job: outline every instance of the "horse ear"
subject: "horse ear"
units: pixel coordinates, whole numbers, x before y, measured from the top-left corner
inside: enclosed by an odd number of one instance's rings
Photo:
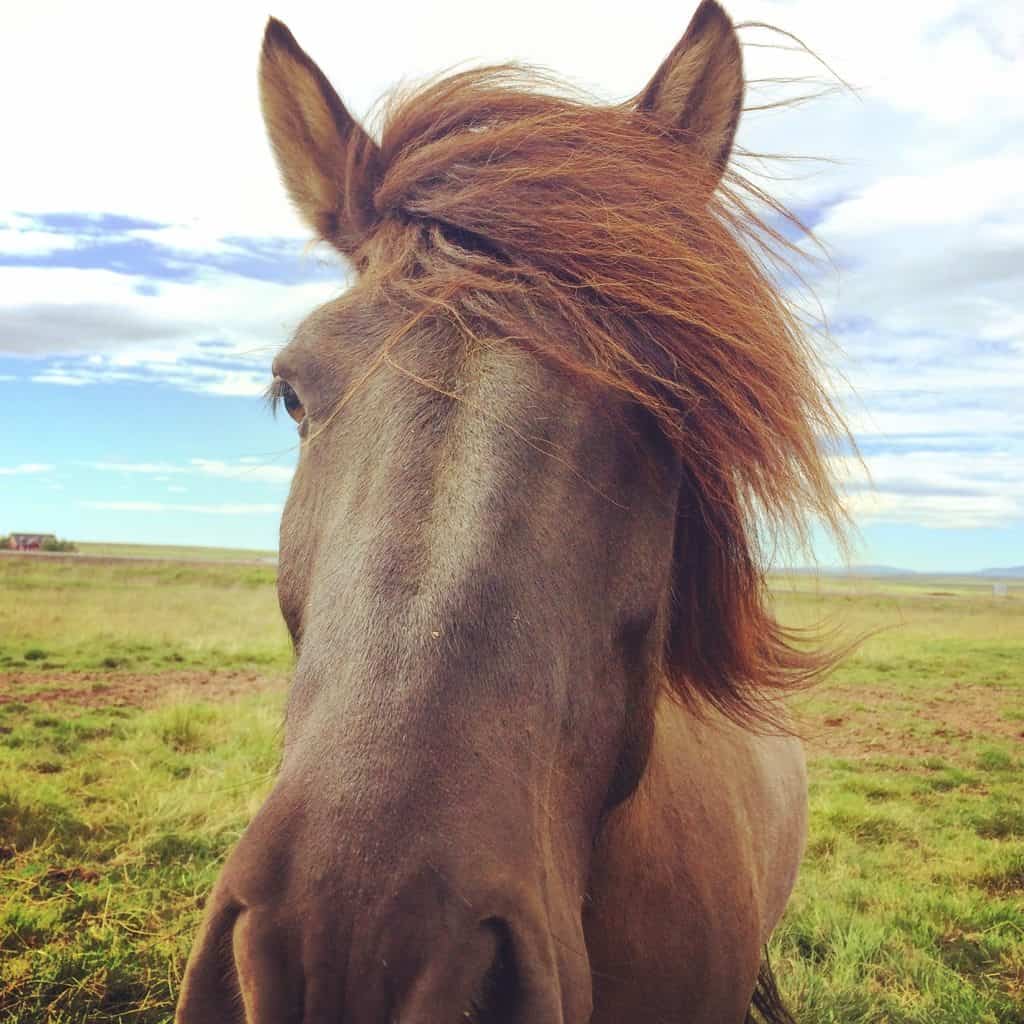
[[[694,14],[684,35],[662,64],[637,101],[637,109],[650,115],[660,126],[705,157],[718,178],[724,170],[730,154],[742,107],[744,88],[741,50],[736,32],[728,16],[715,0],[703,0]]]
[[[378,175],[379,148],[362,127],[354,120],[321,70],[300,47],[286,25],[271,17],[265,31],[259,73],[261,103],[265,124],[283,182],[302,219],[321,237],[350,256],[376,220],[371,198]]]

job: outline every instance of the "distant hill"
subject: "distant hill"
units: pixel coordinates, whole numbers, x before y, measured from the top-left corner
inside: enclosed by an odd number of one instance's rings
[[[866,576],[870,577],[916,575],[915,571],[886,565],[859,564],[850,566],[792,567],[777,570],[783,573],[806,574],[829,576]]]
[[[860,564],[847,567],[837,567],[831,570],[832,574],[841,575],[890,576],[917,575],[913,570],[885,565],[869,564]]]
[[[957,571],[940,571],[924,572],[885,565],[869,564],[858,564],[847,567],[843,566],[823,566],[785,567],[774,571],[783,574],[805,574],[823,576],[894,577],[898,576],[917,577],[982,577],[1006,579],[1024,579],[1024,565],[1008,567],[983,569],[971,572]]]

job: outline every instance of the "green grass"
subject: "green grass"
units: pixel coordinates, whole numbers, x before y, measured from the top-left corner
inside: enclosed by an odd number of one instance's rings
[[[281,692],[272,692],[219,706],[174,706],[143,712],[118,709],[43,714],[17,705],[0,705],[0,754],[0,897],[0,1020],[60,1024],[114,1021],[169,1021],[181,971],[204,899],[222,861],[269,786],[277,762]]]
[[[201,906],[223,859],[270,786],[278,755],[283,694],[280,686],[227,703],[169,702],[147,710],[35,701],[55,674],[102,699],[128,669],[152,673],[183,667],[265,666],[272,677],[289,663],[288,642],[278,620],[271,568],[251,565],[118,564],[0,559],[0,648],[9,662],[0,671],[17,673],[20,700],[0,705],[0,1021],[16,1024],[163,1024],[168,1021]],[[1024,1010],[1024,593],[993,599],[988,585],[967,581],[813,580],[802,577],[774,581],[779,616],[797,626],[827,615],[848,634],[882,628],[824,686],[794,701],[811,750],[811,825],[808,852],[790,908],[771,945],[778,982],[801,1024],[1022,1024]],[[108,657],[124,667],[100,672]]]
[[[127,562],[78,562],[68,559],[41,559],[29,556],[0,559],[0,669],[26,671],[130,669],[148,671],[177,668],[257,667],[281,670],[291,663],[290,645],[279,614],[273,586],[277,571],[273,566],[253,565]]]
[[[959,1024],[969,1022],[1018,1022],[1024,1019],[1024,816],[1021,806],[1020,762],[978,763],[969,771],[924,766],[901,758],[863,764],[820,761],[814,764],[810,844],[795,897],[773,944],[773,959],[783,988],[802,1022],[913,1022],[919,1024]]]
[[[175,560],[231,562],[242,561],[276,561],[277,552],[268,550],[258,550],[193,546],[156,545],[97,542],[76,542],[76,548],[81,555],[112,557],[149,558],[163,560]]]
[[[825,685],[794,701],[808,734],[811,753],[811,823],[808,852],[794,898],[771,947],[776,972],[800,1024],[1020,1024],[1024,1019],[1024,783],[1024,587],[1013,586],[1008,597],[993,598],[989,582],[980,580],[790,579],[774,580],[776,608],[784,621],[803,626],[825,617],[849,635],[877,630]],[[829,738],[827,722],[835,723],[839,744]],[[828,752],[829,743],[842,747],[840,756]]]

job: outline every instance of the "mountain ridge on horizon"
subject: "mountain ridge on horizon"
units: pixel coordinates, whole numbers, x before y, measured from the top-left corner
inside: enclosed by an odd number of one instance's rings
[[[848,566],[835,565],[818,566],[784,567],[773,571],[783,573],[812,574],[828,576],[946,576],[979,577],[997,579],[1024,579],[1024,565],[988,568],[970,571],[916,570],[881,564],[855,564]]]

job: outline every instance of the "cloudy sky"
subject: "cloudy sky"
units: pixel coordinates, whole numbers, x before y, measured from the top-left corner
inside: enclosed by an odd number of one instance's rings
[[[517,59],[546,66],[611,101],[640,89],[685,28],[694,3],[521,0],[514,5],[462,0],[376,4],[298,3],[61,4],[43,0],[6,9],[0,51],[5,146],[0,176],[0,530],[46,530],[74,538],[275,547],[277,520],[296,455],[289,420],[273,422],[260,400],[271,357],[306,312],[344,288],[344,270],[324,251],[313,249],[280,190],[259,117],[254,70],[266,14],[282,17],[330,77],[353,112],[364,117],[388,87],[464,62]],[[739,138],[748,150],[830,158],[761,168],[787,179],[771,186],[811,223],[832,256],[810,275],[842,354],[832,356],[839,393],[871,471],[872,485],[840,464],[862,537],[856,560],[953,571],[1024,562],[1024,7],[1018,0],[867,0],[856,4],[799,0],[739,0],[727,5],[735,20],[768,21],[798,34],[854,87],[795,109],[750,112]],[[753,27],[743,32],[749,78],[822,76],[822,68],[781,39]],[[780,87],[764,84],[747,96],[752,105],[773,101]]]

